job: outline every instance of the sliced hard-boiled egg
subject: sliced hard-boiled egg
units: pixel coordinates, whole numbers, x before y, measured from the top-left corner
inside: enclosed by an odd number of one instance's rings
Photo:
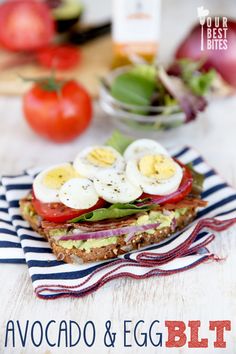
[[[166,195],[172,193],[177,190],[181,182],[183,176],[183,172],[181,167],[171,157],[161,154],[153,154],[149,155],[145,155],[138,159],[132,159],[127,162],[126,173],[127,178],[134,184],[141,187],[145,193],[156,195]]]
[[[42,202],[47,203],[59,202],[59,191],[63,184],[72,178],[79,177],[79,175],[70,163],[63,163],[65,164],[56,165],[45,170],[38,174],[34,180],[33,185],[34,196]]]
[[[142,189],[128,180],[123,172],[116,172],[114,169],[109,171],[100,171],[97,176],[94,180],[94,185],[96,190],[100,197],[101,197],[108,202],[113,203],[127,203],[132,201],[138,198],[142,193]]]
[[[99,197],[94,187],[93,182],[86,178],[75,178],[66,182],[61,188],[59,192],[59,196],[61,203],[71,208],[80,210],[82,209],[86,209],[90,208],[95,205],[98,201]]]
[[[135,159],[145,155],[152,154],[160,154],[169,156],[169,154],[165,148],[162,145],[155,141],[150,139],[140,139],[136,140],[128,146],[124,153],[124,157],[126,161],[127,161],[131,159]]]
[[[78,154],[74,162],[74,167],[78,173],[85,177],[92,178],[96,177],[97,173],[103,170],[107,171],[113,169],[118,172],[124,170],[125,166],[125,162],[123,158],[114,148],[107,146],[93,146],[85,149]]]

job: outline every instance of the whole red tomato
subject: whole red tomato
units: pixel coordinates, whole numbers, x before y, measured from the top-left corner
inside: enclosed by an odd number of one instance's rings
[[[8,50],[17,51],[31,51],[45,46],[49,44],[55,35],[55,24],[50,10],[46,4],[41,1],[33,0],[12,0],[1,4],[0,5],[0,44]]]
[[[84,88],[74,80],[64,82],[49,78],[36,83],[33,86],[25,95],[23,99],[23,108],[26,119],[29,124],[34,131],[43,137],[58,143],[67,142],[74,139],[84,131],[88,126],[92,117],[92,105],[90,96]]]

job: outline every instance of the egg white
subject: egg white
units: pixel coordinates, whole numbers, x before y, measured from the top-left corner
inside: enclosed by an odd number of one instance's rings
[[[171,178],[163,180],[158,180],[157,178],[144,176],[140,171],[138,167],[138,159],[134,159],[127,162],[126,171],[126,175],[129,180],[134,184],[141,187],[145,193],[156,195],[167,195],[177,190],[181,182],[183,176],[183,172],[181,167],[177,163],[173,161],[175,168],[175,174]]]
[[[99,197],[94,187],[93,182],[86,178],[73,178],[66,182],[60,189],[59,194],[60,202],[69,207],[74,209],[78,209],[78,210],[91,208],[93,206],[98,202]]]
[[[95,176],[96,178],[97,173],[101,171],[108,171],[112,169],[113,169],[119,172],[119,171],[123,171],[125,167],[125,162],[123,157],[114,148],[107,146],[91,146],[81,151],[77,156],[75,160],[73,165],[76,171],[81,175],[85,177],[93,179]],[[87,159],[88,155],[95,149],[101,149],[105,149],[110,152],[114,155],[116,159],[115,161],[111,166],[107,167],[98,166],[94,164]]]
[[[64,169],[71,167],[71,163],[63,163],[65,164],[60,164],[52,166],[51,167],[44,170],[37,175],[34,180],[33,185],[33,189],[35,197],[42,202],[47,203],[53,203],[60,202],[59,195],[59,189],[61,188],[50,188],[44,184],[44,179],[47,174],[55,169],[59,168]]]
[[[113,170],[108,171],[100,171],[97,176],[94,180],[94,185],[98,195],[108,202],[113,203],[127,203],[132,201],[138,198],[142,193],[142,189],[138,186],[129,181],[126,177],[124,173],[120,172],[120,173]]]
[[[150,139],[139,139],[137,140],[136,140],[128,146],[124,153],[124,157],[126,161],[142,157],[142,156],[152,154],[163,154],[161,155],[169,156],[169,154],[165,148],[162,145],[155,141]]]

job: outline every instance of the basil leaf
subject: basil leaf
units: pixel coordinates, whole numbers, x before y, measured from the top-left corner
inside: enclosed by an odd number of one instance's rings
[[[111,93],[114,98],[124,103],[137,106],[150,106],[151,98],[154,92],[156,86],[155,81],[146,78],[142,75],[140,75],[136,72],[131,71],[121,74],[115,78],[111,86]]]
[[[115,219],[124,217],[139,213],[140,212],[145,212],[150,210],[157,205],[152,204],[152,205],[137,206],[131,203],[124,204],[118,203],[116,203],[107,208],[101,208],[84,214],[78,217],[71,220],[70,222],[74,222],[74,223],[87,221],[88,222],[95,222],[108,219]]]
[[[117,150],[120,154],[123,154],[126,149],[134,140],[134,139],[124,135],[117,130],[116,130],[112,133],[111,137],[107,140],[106,145],[110,146]]]

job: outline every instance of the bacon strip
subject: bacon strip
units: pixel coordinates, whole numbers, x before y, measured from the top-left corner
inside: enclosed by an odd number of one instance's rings
[[[137,218],[137,216],[130,216],[125,218],[115,219],[111,219],[98,222],[91,222],[69,223],[55,223],[47,221],[41,221],[41,227],[46,231],[64,229],[68,230],[72,228],[74,229],[78,229],[82,231],[98,231],[106,229],[114,229],[122,227],[128,226],[134,222]],[[156,210],[161,210],[159,211],[168,210],[174,210],[184,208],[192,208],[203,207],[207,205],[207,202],[197,198],[187,198],[175,204],[168,203],[163,206],[157,206]]]
[[[98,231],[106,229],[114,229],[122,227],[128,226],[133,223],[133,221],[137,218],[133,217],[126,218],[128,217],[125,218],[101,221],[99,222],[93,222],[71,223],[54,223],[46,221],[42,221],[41,225],[43,229],[50,231],[50,230],[63,229],[67,229],[71,228],[75,229],[79,229],[82,231]]]
[[[184,208],[191,208],[204,207],[208,204],[207,201],[202,200],[197,198],[187,198],[175,204],[173,203],[168,203],[162,206],[158,206],[156,210],[172,210]]]

